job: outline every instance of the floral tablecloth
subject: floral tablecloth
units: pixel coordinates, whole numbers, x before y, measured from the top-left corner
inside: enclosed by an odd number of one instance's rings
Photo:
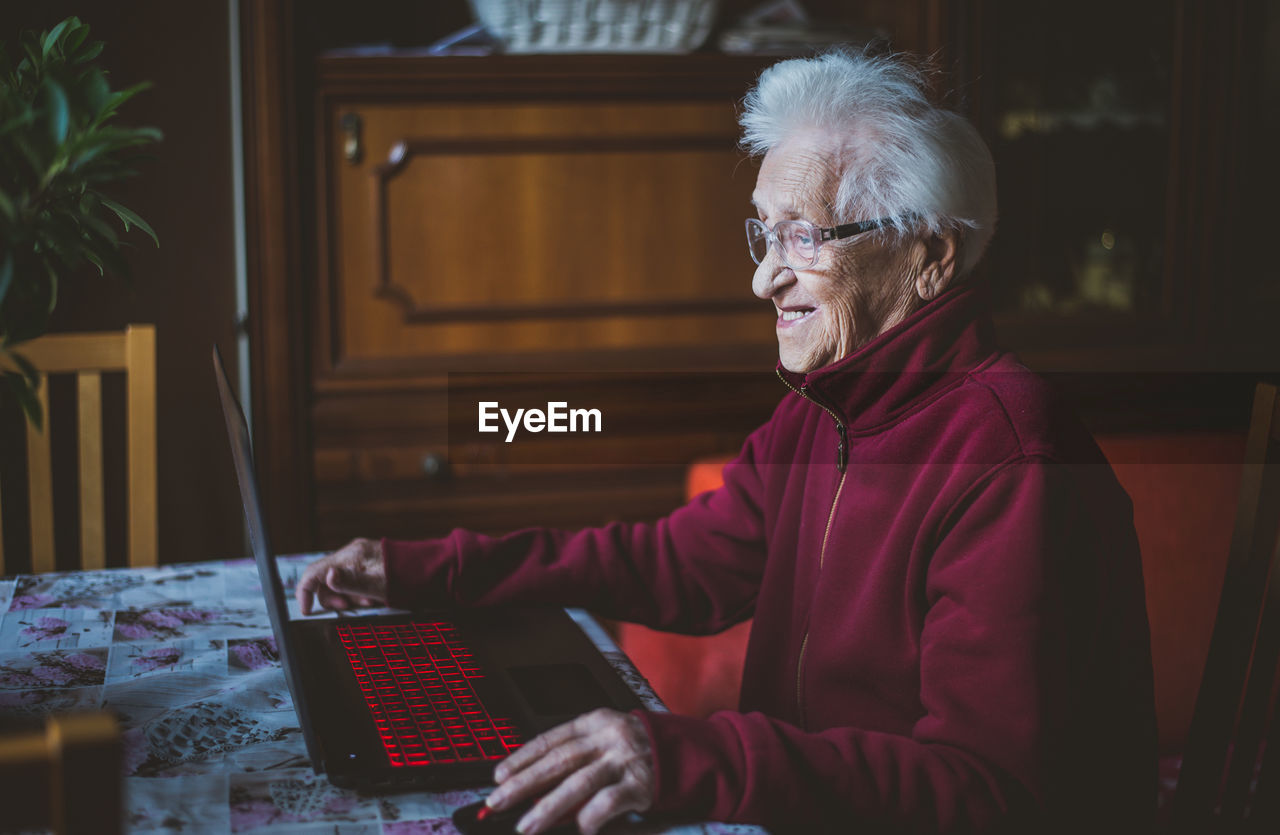
[[[312,772],[277,654],[254,564],[239,561],[0,578],[0,713],[11,717],[100,708],[115,712],[123,726],[126,821],[128,832],[222,833],[254,832],[357,835],[455,832],[449,817],[454,808],[481,798],[487,789],[368,797],[334,786]],[[602,629],[585,612],[570,613],[650,709],[664,709],[648,685]],[[710,823],[665,830],[690,835],[760,832],[753,828]],[[281,574],[288,589],[314,554],[280,558]],[[633,822],[617,828],[629,832],[654,831],[653,825]]]

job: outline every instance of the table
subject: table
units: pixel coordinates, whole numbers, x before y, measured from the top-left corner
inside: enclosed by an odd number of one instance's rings
[[[455,832],[449,817],[453,809],[486,795],[488,789],[407,793],[372,798],[334,786],[311,770],[276,650],[254,564],[247,560],[20,576],[0,581],[0,714],[28,716],[103,708],[120,717],[124,747],[126,831],[183,833],[276,832],[297,835],[401,835]],[[666,710],[660,700],[602,628],[584,611],[569,612],[649,709]],[[712,823],[665,828],[634,822],[614,828],[629,832],[667,831],[684,835],[723,835],[761,832],[758,828]],[[290,591],[304,566],[318,555],[280,557],[281,576]],[[297,618],[297,604],[289,594],[291,614]]]

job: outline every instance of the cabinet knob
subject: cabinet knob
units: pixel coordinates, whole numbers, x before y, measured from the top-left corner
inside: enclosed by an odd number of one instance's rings
[[[433,480],[445,478],[448,474],[448,462],[446,457],[439,453],[429,453],[424,455],[421,461],[422,469],[427,478]]]
[[[354,165],[360,162],[362,156],[361,139],[360,135],[361,125],[360,117],[355,112],[349,112],[342,115],[340,122],[340,128],[343,135],[343,156],[346,161]]]

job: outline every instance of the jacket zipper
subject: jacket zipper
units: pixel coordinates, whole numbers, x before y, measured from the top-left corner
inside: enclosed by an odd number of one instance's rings
[[[845,474],[842,474],[834,496],[820,552],[819,571],[822,569],[825,556],[825,551],[831,528],[834,518],[845,480]]]
[[[778,376],[786,386],[798,395],[822,408],[835,422],[838,435],[837,464],[841,476],[833,499],[820,549],[819,562],[819,573],[823,568],[827,544],[846,476],[847,456],[847,435],[845,426],[830,408],[808,395],[803,388],[797,389],[788,382],[779,370]],[[809,633],[806,627],[797,661],[796,685],[797,708],[802,728],[806,726],[803,698],[803,668]]]
[[[837,467],[842,476],[845,472],[847,464],[848,445],[847,430],[844,424],[832,409],[808,394],[804,387],[797,389],[777,370],[777,375],[787,388],[801,397],[818,406],[830,416],[835,424],[838,436],[837,457]]]

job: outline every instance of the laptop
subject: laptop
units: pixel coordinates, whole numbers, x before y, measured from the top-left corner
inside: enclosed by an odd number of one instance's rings
[[[215,345],[213,361],[253,551],[281,661],[313,768],[336,785],[370,791],[416,788],[442,789],[490,784],[495,763],[539,733],[600,706],[627,711],[642,705],[590,640],[562,609],[463,610],[290,619],[282,583],[272,552],[257,486],[247,425]]]

